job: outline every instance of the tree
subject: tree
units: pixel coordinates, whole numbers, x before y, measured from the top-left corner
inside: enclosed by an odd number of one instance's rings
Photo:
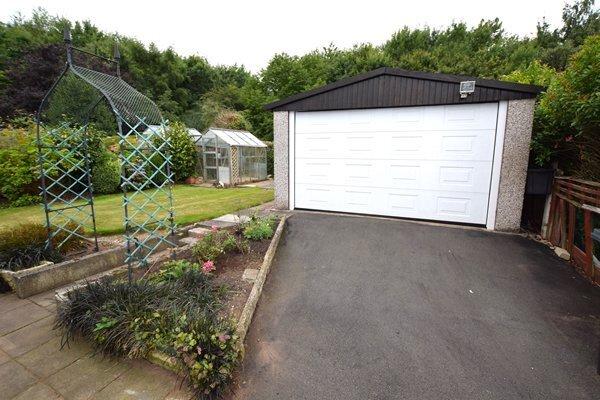
[[[177,182],[182,182],[189,177],[194,175],[196,169],[197,159],[197,153],[196,148],[191,138],[185,125],[179,122],[173,122],[169,127],[167,131],[167,136],[169,140],[171,159],[172,163],[171,170],[174,176],[174,180]]]

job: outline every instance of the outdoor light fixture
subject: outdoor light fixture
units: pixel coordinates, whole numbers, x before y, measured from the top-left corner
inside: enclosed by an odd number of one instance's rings
[[[466,98],[468,95],[473,93],[475,89],[475,81],[463,81],[461,82],[460,83],[460,90],[459,88],[460,94],[460,98]]]

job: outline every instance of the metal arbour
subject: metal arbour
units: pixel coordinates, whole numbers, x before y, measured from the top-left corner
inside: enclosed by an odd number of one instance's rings
[[[66,29],[65,36],[67,59],[64,70],[45,96],[36,115],[39,162],[41,173],[41,187],[48,231],[47,245],[59,248],[72,236],[84,238],[84,232],[92,234],[96,250],[98,246],[92,180],[89,137],[90,118],[94,110],[105,101],[115,118],[119,137],[119,156],[121,168],[121,186],[123,194],[124,222],[130,280],[133,265],[146,266],[150,255],[166,245],[174,245],[174,220],[172,194],[173,176],[171,172],[171,160],[165,122],[156,104],[124,81],[120,75],[120,54],[116,46],[114,60],[73,48],[70,33]],[[93,89],[99,95],[88,105],[80,104],[82,118],[77,122],[64,116],[64,121],[46,123],[43,119],[44,111],[57,87],[68,73]],[[81,54],[107,63],[116,69],[114,75],[79,65],[74,60],[74,54]],[[56,243],[55,237],[61,238],[61,242]],[[160,128],[149,128],[150,124]]]

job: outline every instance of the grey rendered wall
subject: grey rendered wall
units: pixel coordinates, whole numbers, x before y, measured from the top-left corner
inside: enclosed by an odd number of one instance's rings
[[[519,229],[520,225],[523,203],[532,129],[535,99],[526,99],[524,100],[510,100],[508,104],[499,187],[495,224],[494,229],[502,231],[514,231]]]
[[[275,198],[275,207],[279,209],[289,209],[289,176],[288,172],[289,164],[288,138],[289,120],[289,113],[286,111],[278,111],[274,113],[274,176]]]

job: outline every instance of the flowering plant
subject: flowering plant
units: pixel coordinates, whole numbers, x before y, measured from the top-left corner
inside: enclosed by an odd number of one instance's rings
[[[202,271],[205,273],[209,273],[215,270],[216,268],[213,261],[209,260],[207,261],[205,261],[202,266]]]

